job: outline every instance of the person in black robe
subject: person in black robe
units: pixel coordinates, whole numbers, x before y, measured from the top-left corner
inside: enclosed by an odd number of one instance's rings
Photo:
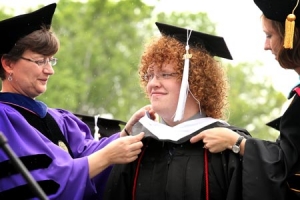
[[[242,200],[242,167],[242,158],[238,155],[239,143],[235,147],[235,152],[228,150],[218,154],[210,154],[201,141],[193,145],[188,141],[192,136],[207,128],[223,126],[228,127],[240,134],[240,142],[250,136],[247,131],[230,125],[224,121],[227,102],[227,94],[228,84],[225,74],[220,62],[213,57],[215,56],[232,59],[231,55],[223,38],[195,31],[157,22],[156,24],[162,35],[151,42],[144,51],[139,69],[140,83],[151,103],[152,109],[159,116],[157,121],[146,115],[138,121],[129,132],[133,135],[144,131],[143,148],[137,160],[128,164],[114,166],[105,189],[104,200],[128,200],[133,199],[142,200],[151,199],[159,200],[168,199],[173,200],[177,199],[202,200],[212,199],[217,200]]]
[[[274,127],[280,131],[280,135],[275,142],[262,140],[254,138],[249,138],[241,143],[241,149],[240,154],[243,155],[243,194],[244,199],[287,200],[300,199],[300,111],[300,87],[298,85],[294,87],[289,95],[290,102],[288,107],[280,118],[278,118],[267,125]],[[263,31],[266,33],[265,50],[270,50],[275,56],[281,67],[294,70],[300,76],[300,11],[299,0],[254,0],[255,3],[263,13],[261,18]],[[240,136],[228,129],[216,128],[202,132],[191,140],[191,142],[203,141],[211,152],[219,152],[231,147]],[[294,30],[287,27],[293,27],[293,23],[295,25]]]

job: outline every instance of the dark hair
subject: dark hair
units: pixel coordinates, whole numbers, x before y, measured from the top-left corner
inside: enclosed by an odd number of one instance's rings
[[[56,54],[60,46],[59,41],[55,34],[50,30],[43,26],[40,30],[35,31],[29,34],[18,40],[13,48],[7,53],[9,54],[4,54],[2,57],[13,62],[15,62],[19,60],[23,53],[27,50],[46,56],[50,56]],[[1,63],[0,64],[0,77],[3,81],[5,78],[5,72]]]
[[[278,53],[278,61],[281,66],[282,67],[288,69],[295,69],[295,68],[300,66],[300,33],[299,28],[295,27],[294,36],[293,49],[285,49],[283,46],[285,30],[285,24],[281,22],[270,20],[273,28],[279,34],[280,38],[280,39],[279,43],[281,48],[280,49]],[[263,18],[267,19],[264,15]]]

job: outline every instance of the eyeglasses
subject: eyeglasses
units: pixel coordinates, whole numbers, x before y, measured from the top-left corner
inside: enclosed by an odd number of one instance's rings
[[[146,73],[143,77],[144,80],[148,82],[152,80],[154,77],[155,76],[157,80],[161,79],[165,80],[170,79],[174,77],[178,76],[179,73],[160,73],[156,74],[152,73]]]
[[[49,62],[51,66],[55,66],[57,63],[58,58],[57,60],[57,58],[53,58],[45,59],[46,58],[39,60],[34,60],[27,58],[23,57],[19,57],[22,59],[27,61],[32,62],[38,65],[39,66],[44,66],[48,64]]]

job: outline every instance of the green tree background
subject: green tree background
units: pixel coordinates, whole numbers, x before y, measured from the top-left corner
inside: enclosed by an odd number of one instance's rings
[[[55,68],[55,75],[50,78],[47,92],[38,98],[46,103],[50,107],[57,107],[67,109],[78,114],[107,116],[126,121],[138,109],[144,105],[149,103],[139,87],[137,69],[144,42],[152,36],[159,33],[154,23],[158,21],[179,26],[186,26],[209,33],[218,35],[215,24],[209,20],[207,13],[189,13],[185,12],[159,13],[155,12],[155,6],[150,6],[139,0],[123,1],[101,0],[90,0],[85,3],[67,0],[60,0],[53,21],[53,29],[60,39],[61,47],[57,54],[58,64]],[[253,137],[273,140],[278,136],[278,132],[268,127],[264,124],[279,115],[281,106],[285,100],[284,96],[273,88],[270,80],[265,77],[257,78],[256,71],[263,65],[259,62],[251,63],[241,63],[234,65],[227,61],[222,60],[227,70],[231,87],[229,95],[230,107],[228,111],[228,121],[234,125],[246,128],[250,131]],[[5,19],[9,15],[0,10],[0,19]]]

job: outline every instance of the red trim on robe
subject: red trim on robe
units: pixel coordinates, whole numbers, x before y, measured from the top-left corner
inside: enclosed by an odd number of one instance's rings
[[[299,97],[300,95],[300,88],[298,87],[297,86],[294,90],[298,95]]]

